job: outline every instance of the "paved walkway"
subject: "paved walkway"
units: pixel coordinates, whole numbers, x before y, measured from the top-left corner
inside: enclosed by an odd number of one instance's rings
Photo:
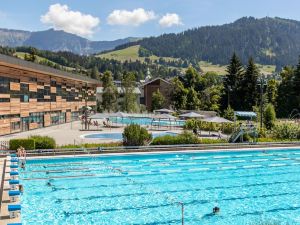
[[[62,145],[72,144],[93,143],[105,143],[114,142],[117,140],[109,139],[86,139],[81,137],[87,134],[100,133],[115,133],[119,132],[123,133],[124,127],[121,126],[117,128],[110,128],[99,126],[99,130],[93,131],[80,131],[82,127],[81,123],[78,121],[70,123],[64,124],[38,129],[25,132],[18,133],[2,136],[0,137],[0,141],[8,141],[15,138],[26,138],[32,135],[37,135],[48,136],[53,137],[56,141],[57,145],[61,146]],[[174,129],[170,130],[176,132],[181,132],[181,129]],[[96,129],[93,125],[91,128]]]

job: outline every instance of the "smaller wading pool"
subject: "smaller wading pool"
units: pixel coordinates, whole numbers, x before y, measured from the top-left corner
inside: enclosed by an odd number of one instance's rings
[[[121,140],[123,138],[122,133],[118,132],[120,133],[103,133],[89,134],[84,136],[84,138],[93,139],[108,139]],[[171,135],[172,136],[176,136],[177,134],[178,133],[170,132],[154,132],[156,133],[152,133],[153,138],[161,136]]]

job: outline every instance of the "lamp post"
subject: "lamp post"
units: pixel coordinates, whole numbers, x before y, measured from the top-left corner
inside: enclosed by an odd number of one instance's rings
[[[232,90],[231,86],[229,84],[228,86],[228,96],[226,97],[228,97],[227,101],[228,99],[227,106],[228,108],[230,105],[230,93]]]
[[[265,74],[260,74],[262,75],[258,78],[257,83],[260,88],[260,128],[264,127],[263,126],[263,102],[264,86],[266,86],[267,85],[265,76],[263,75]]]

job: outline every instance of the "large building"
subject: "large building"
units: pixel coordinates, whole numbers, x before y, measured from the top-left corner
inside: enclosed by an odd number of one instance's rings
[[[152,107],[152,94],[158,90],[161,92],[165,99],[165,105],[164,107],[168,108],[170,105],[171,101],[170,96],[171,98],[171,93],[173,86],[172,88],[172,83],[168,81],[161,78],[158,78],[148,81],[140,86],[141,94],[141,98],[140,103],[145,105],[148,111],[151,111]]]
[[[69,122],[78,117],[80,109],[84,106],[96,107],[96,87],[100,85],[98,81],[82,76],[65,72],[51,68],[4,55],[0,55],[0,135],[9,134]]]

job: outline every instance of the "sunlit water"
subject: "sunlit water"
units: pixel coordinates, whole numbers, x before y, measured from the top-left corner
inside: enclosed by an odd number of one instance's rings
[[[149,155],[108,156],[38,160],[28,160],[25,171],[21,173],[21,181],[24,185],[24,193],[21,199],[22,203],[22,224],[85,224],[181,224],[181,207],[178,202],[184,203],[184,220],[185,224],[223,225],[228,224],[255,224],[261,221],[273,221],[292,224],[300,224],[300,149],[294,150],[269,151],[265,153],[261,151],[214,153],[196,153]],[[210,215],[214,206],[220,207],[221,211],[219,215]]]
[[[123,124],[129,125],[127,124],[151,125],[155,125],[166,126],[183,126],[185,123],[185,121],[181,120],[174,120],[162,119],[153,121],[153,119],[152,118],[132,117],[123,117],[125,118],[117,117],[113,117],[109,119],[114,123]]]

